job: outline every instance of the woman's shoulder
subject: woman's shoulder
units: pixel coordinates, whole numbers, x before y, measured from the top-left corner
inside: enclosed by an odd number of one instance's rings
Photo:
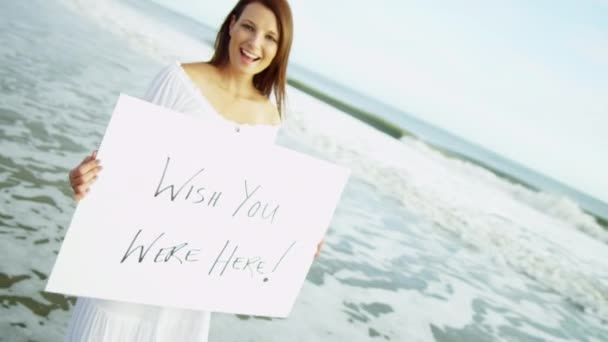
[[[207,72],[211,71],[214,67],[210,64],[207,62],[201,61],[197,61],[199,62],[180,63],[183,69],[189,72]]]
[[[206,85],[210,82],[214,82],[217,77],[215,68],[207,62],[194,62],[192,63],[184,63],[180,64],[181,67],[191,80],[195,81],[196,84],[200,86],[202,85]]]
[[[177,102],[184,93],[185,85],[179,63],[175,61],[164,66],[155,76],[149,84],[146,92],[143,98],[150,102],[161,105],[165,105],[168,103]]]

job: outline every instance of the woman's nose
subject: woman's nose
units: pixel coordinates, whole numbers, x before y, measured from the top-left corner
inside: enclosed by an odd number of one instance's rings
[[[256,32],[252,34],[249,41],[252,46],[256,48],[260,48],[262,46],[263,38],[263,34],[260,32]]]

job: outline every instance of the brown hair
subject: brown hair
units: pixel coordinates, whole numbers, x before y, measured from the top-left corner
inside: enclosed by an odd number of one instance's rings
[[[274,91],[277,108],[281,117],[283,116],[284,103],[285,99],[286,75],[288,60],[293,37],[293,26],[291,10],[286,0],[240,0],[229,13],[220,28],[215,41],[215,51],[209,63],[214,66],[219,67],[226,65],[229,60],[229,53],[228,49],[230,38],[229,32],[230,28],[230,24],[233,17],[238,20],[246,6],[256,2],[261,4],[273,12],[278,22],[279,36],[277,53],[269,66],[258,74],[254,75],[253,79],[254,87],[260,91],[264,96],[269,97],[272,91]]]

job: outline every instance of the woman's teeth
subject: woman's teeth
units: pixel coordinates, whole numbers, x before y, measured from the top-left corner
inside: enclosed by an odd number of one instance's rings
[[[255,61],[257,61],[260,57],[257,56],[247,52],[248,51],[246,51],[242,49],[241,48],[241,53],[245,56]]]

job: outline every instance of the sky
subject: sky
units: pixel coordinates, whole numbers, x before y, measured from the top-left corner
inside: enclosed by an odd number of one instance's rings
[[[362,1],[291,0],[295,33],[291,61],[396,107],[411,115],[549,176],[608,203],[608,115],[608,0],[548,1],[462,1],[394,0]],[[154,0],[216,28],[237,1],[170,0]]]

